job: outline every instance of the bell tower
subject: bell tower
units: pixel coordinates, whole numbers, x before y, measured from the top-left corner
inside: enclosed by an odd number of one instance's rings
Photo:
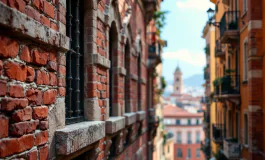
[[[182,73],[179,66],[178,65],[174,73],[174,94],[183,94],[183,86]]]

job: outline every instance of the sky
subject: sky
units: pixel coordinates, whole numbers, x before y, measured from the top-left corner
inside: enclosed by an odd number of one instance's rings
[[[162,31],[162,39],[167,40],[168,46],[164,48],[162,56],[163,60],[163,75],[167,81],[173,80],[173,75],[174,71],[178,64],[182,70],[184,79],[196,74],[203,74],[203,69],[206,63],[205,54],[203,50],[205,46],[205,39],[201,38],[203,29],[205,25],[208,18],[206,12],[209,7],[213,7],[213,4],[211,4],[210,0],[164,0],[161,4],[161,11],[170,11],[166,16],[166,24]]]

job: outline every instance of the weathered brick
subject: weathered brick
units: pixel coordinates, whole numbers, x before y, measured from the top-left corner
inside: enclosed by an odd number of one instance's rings
[[[36,130],[37,127],[39,123],[38,119],[37,121],[28,121],[16,123],[10,125],[10,134],[14,136],[21,136],[25,134],[31,133]]]
[[[9,98],[3,98],[1,104],[1,110],[7,111],[11,111],[15,109],[20,109],[25,108],[28,104],[28,100],[26,99]]]
[[[59,65],[59,67],[58,71],[60,75],[66,76],[66,67],[61,65]]]
[[[11,61],[7,62],[4,66],[5,72],[7,77],[10,77],[8,78],[18,80],[21,81],[25,81],[27,76],[27,67],[25,65],[19,64],[15,62],[9,62]]]
[[[49,60],[52,61],[57,62],[57,56],[56,58],[57,54],[55,51],[51,51],[49,55],[50,55]]]
[[[50,27],[50,21],[46,16],[42,15],[40,17],[40,23],[41,23],[46,26],[49,27]]]
[[[40,13],[35,9],[30,6],[27,6],[26,14],[30,17],[36,20],[36,21],[40,21]]]
[[[7,91],[7,85],[6,81],[0,80],[0,96],[5,96]]]
[[[26,81],[29,82],[33,82],[35,77],[35,73],[34,68],[28,66],[27,69],[27,76]]]
[[[60,96],[65,96],[66,94],[66,89],[63,87],[59,87],[58,90]]]
[[[43,103],[48,105],[49,104],[53,104],[55,102],[57,94],[57,90],[53,89],[51,89],[46,91],[45,91],[43,95]]]
[[[53,61],[49,61],[47,65],[47,69],[51,71],[57,71],[57,63]]]
[[[48,107],[46,106],[41,106],[39,107],[34,107],[33,110],[33,118],[35,119],[39,119],[39,120],[47,118],[48,114]]]
[[[58,27],[56,23],[51,22],[51,25],[50,25],[53,30],[58,31]]]
[[[48,142],[48,131],[46,130],[47,131],[42,131],[35,134],[35,138],[36,136],[35,141],[35,145],[38,145],[36,146],[41,145],[42,145]]]
[[[25,9],[26,3],[25,4],[24,0],[8,0],[8,5],[13,8],[15,8],[21,12],[25,13]]]
[[[4,138],[8,136],[9,119],[3,115],[0,115],[0,127],[1,125],[0,134],[0,138]]]
[[[65,77],[58,77],[58,86],[63,87],[67,86],[66,85],[66,82]]]
[[[39,10],[43,10],[43,0],[32,0],[32,5],[38,9]]]
[[[50,85],[52,86],[56,86],[57,84],[57,75],[56,77],[55,73],[51,73],[50,71],[49,75],[50,79]]]
[[[15,153],[19,153],[29,149],[33,147],[34,143],[34,137],[31,133],[31,135],[25,135],[19,138],[15,138],[7,139],[0,140],[0,158],[2,158],[11,155]]]
[[[39,127],[41,130],[45,130],[48,129],[48,121],[41,121],[40,120]]]
[[[12,115],[12,119],[14,122],[18,122],[25,121],[32,119],[32,108],[30,107],[26,107],[26,108],[19,110],[15,111]]]
[[[46,145],[47,146],[40,147],[39,150],[39,160],[47,160],[48,158],[48,146]]]
[[[38,158],[38,151],[37,150],[33,150],[29,152],[28,151],[27,158],[29,160],[37,160]]]
[[[54,11],[55,9],[53,5],[46,1],[44,1],[44,13],[45,13],[52,18],[54,18]]]
[[[10,57],[13,58],[17,56],[18,55],[19,47],[18,43],[15,41],[3,36],[0,36],[0,57],[4,57],[6,58]]]
[[[41,105],[42,103],[42,92],[40,90],[36,89],[28,89],[26,93],[27,99],[28,99],[30,104],[37,105]]]
[[[57,15],[58,21],[62,22],[65,26],[66,23],[66,20],[65,15],[60,13],[61,12],[57,12]]]
[[[15,85],[10,85],[9,88],[9,94],[11,97],[20,98],[25,97],[24,89],[21,85],[17,84],[13,84]]]
[[[60,65],[64,65],[65,67],[66,63],[66,56],[65,55],[61,55],[58,60],[58,64]]]
[[[46,65],[47,63],[48,57],[48,53],[46,52],[40,52],[36,49],[34,49],[33,52],[32,56],[33,58],[33,63],[37,64],[38,65]]]
[[[0,76],[2,73],[3,67],[3,63],[1,59],[0,61]]]
[[[24,61],[29,63],[30,61],[31,63],[31,57],[29,49],[27,46],[24,46],[22,50],[22,52],[20,56],[20,59]]]
[[[49,83],[49,75],[46,71],[38,70],[36,73],[36,82],[37,84],[41,84],[48,85]]]
[[[7,0],[0,0],[1,2],[7,5]]]

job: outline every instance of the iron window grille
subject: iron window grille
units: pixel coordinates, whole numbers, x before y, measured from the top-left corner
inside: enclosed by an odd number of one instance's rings
[[[83,30],[84,24],[84,0],[67,0],[67,14],[66,19],[67,23],[66,34],[70,39],[69,50],[66,55],[66,123],[68,124],[75,123],[79,122],[83,120],[83,98],[84,92],[83,87],[84,89],[83,76],[83,56],[84,28]]]

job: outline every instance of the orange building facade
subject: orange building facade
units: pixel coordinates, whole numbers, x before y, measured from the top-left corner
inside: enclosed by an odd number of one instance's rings
[[[264,59],[265,47],[264,43],[265,33],[264,27],[265,17],[265,3],[261,0],[211,0],[215,5],[215,15],[209,18],[209,24],[215,26],[215,36],[216,42],[215,53],[216,69],[215,74],[216,78],[213,83],[214,85],[214,92],[211,101],[217,102],[215,107],[216,113],[215,122],[212,126],[211,132],[213,136],[212,141],[220,147],[214,153],[212,149],[212,155],[224,159],[238,159],[261,160],[265,159],[265,135],[264,131],[265,125],[264,108],[265,104],[264,77],[265,72]]]

